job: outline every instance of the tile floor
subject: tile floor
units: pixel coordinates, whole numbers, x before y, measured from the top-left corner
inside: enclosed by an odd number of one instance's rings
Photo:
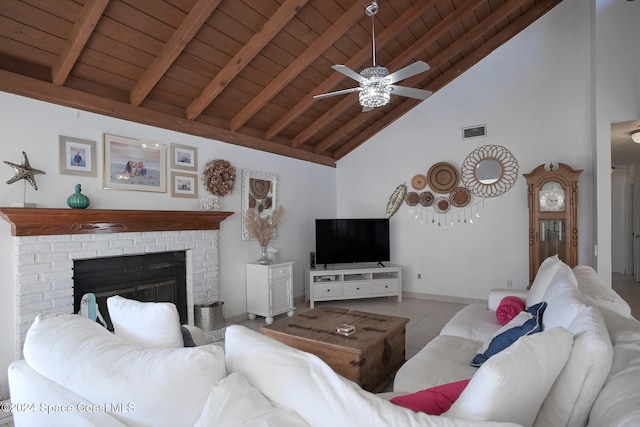
[[[335,301],[316,303],[316,306],[328,305],[382,314],[410,318],[406,328],[406,359],[410,358],[426,345],[431,339],[438,335],[444,324],[458,311],[466,304],[453,303],[423,299],[409,298],[404,297],[401,303],[394,297],[387,298],[375,298],[355,300]],[[636,319],[640,319],[640,283],[635,282],[634,277],[613,273],[613,289],[621,295],[631,306],[632,314]],[[265,325],[264,318],[258,317],[254,320],[247,320],[241,323],[246,326],[259,331],[261,326]],[[296,314],[309,310],[308,303],[296,304]],[[286,314],[276,316],[275,321],[285,318]]]

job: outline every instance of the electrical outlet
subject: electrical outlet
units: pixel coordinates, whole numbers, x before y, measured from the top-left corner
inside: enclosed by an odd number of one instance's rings
[[[508,279],[507,282],[507,288],[509,288],[509,289],[513,288],[513,283],[512,279]]]
[[[421,279],[422,277],[422,275],[421,274],[417,274],[417,279]]]

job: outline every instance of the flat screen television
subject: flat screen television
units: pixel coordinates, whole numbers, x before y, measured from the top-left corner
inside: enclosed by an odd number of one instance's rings
[[[388,218],[380,219],[374,218],[372,219],[316,219],[315,225],[316,231],[316,264],[320,265],[327,264],[356,263],[374,262],[379,263],[390,261],[390,249],[389,222]]]

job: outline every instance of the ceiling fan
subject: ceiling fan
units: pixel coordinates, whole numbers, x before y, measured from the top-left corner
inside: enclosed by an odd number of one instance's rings
[[[316,95],[313,99],[318,99],[355,92],[359,92],[359,100],[364,112],[370,111],[375,108],[383,106],[390,102],[390,94],[424,100],[431,95],[431,91],[396,85],[392,84],[431,69],[424,61],[418,61],[390,74],[387,68],[376,65],[374,18],[379,9],[377,1],[373,1],[365,9],[365,14],[371,17],[372,23],[372,52],[373,66],[365,69],[358,73],[343,65],[332,65],[333,69],[359,82],[359,87],[352,88]]]

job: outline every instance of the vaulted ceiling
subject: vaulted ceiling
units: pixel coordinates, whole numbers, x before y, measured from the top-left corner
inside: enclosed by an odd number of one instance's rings
[[[363,113],[356,93],[314,100],[313,95],[354,87],[359,84],[330,67],[340,63],[358,72],[372,64],[371,18],[363,12],[371,0],[1,0],[0,5],[0,90],[41,100],[331,166],[341,158],[422,101],[393,95],[389,104]],[[429,63],[430,70],[397,83],[436,92],[558,4],[562,0],[380,0],[375,22],[376,62],[393,72],[419,60]]]

